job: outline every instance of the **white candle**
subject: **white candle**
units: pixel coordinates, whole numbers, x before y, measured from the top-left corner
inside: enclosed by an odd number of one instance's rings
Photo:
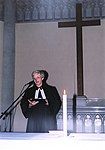
[[[66,90],[64,90],[63,95],[63,131],[65,136],[67,136],[67,97]]]

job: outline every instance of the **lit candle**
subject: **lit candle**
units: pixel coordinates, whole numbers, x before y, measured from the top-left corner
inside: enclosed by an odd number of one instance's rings
[[[65,136],[67,136],[67,97],[66,90],[64,90],[63,95],[63,131]]]

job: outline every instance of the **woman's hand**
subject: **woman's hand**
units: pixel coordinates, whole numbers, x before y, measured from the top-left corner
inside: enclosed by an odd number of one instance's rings
[[[49,104],[47,99],[45,99],[45,105],[47,105],[48,107]]]

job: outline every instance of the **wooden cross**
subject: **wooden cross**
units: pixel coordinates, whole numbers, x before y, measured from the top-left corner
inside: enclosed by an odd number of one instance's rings
[[[77,95],[82,96],[84,96],[84,89],[83,74],[83,51],[82,36],[82,26],[95,26],[100,25],[100,21],[99,19],[95,20],[82,20],[82,5],[81,3],[77,3],[76,6],[76,21],[66,22],[58,22],[58,28],[69,27],[76,27],[76,40],[77,56]]]

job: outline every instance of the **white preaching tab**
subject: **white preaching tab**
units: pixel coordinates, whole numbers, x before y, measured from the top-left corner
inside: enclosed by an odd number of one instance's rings
[[[64,136],[67,136],[67,97],[66,90],[64,90],[63,93],[63,128]]]
[[[46,94],[45,96],[44,90],[39,88],[40,89],[36,90],[35,95],[35,99],[38,99],[38,95],[39,91],[40,90],[42,98],[42,99],[46,99]]]

